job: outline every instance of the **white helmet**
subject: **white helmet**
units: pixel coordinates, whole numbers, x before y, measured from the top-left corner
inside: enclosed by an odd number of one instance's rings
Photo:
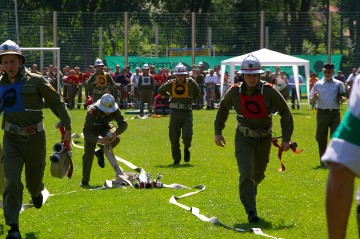
[[[100,59],[96,59],[94,66],[94,67],[99,66],[104,66],[104,64],[102,60]]]
[[[174,73],[174,75],[182,75],[186,74],[184,75],[188,74],[188,73],[185,66],[180,62],[175,68]]]
[[[243,61],[241,65],[241,68],[238,73],[247,74],[260,74],[265,72],[262,69],[261,63],[259,61],[256,57],[251,54],[249,54]]]
[[[14,42],[10,40],[8,40],[6,41],[0,45],[0,62],[1,60],[1,56],[4,55],[9,54],[13,54],[21,56],[22,60],[22,64],[26,63],[25,62],[25,58],[22,54],[20,47]]]
[[[144,70],[148,70],[150,68],[148,64],[144,64],[142,68]]]
[[[104,112],[111,113],[115,112],[118,108],[118,106],[116,102],[115,101],[114,97],[110,94],[106,93],[96,102],[96,106],[102,111]]]

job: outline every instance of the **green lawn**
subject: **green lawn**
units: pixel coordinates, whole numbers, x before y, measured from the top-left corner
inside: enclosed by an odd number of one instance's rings
[[[50,159],[48,161],[44,183],[52,195],[39,211],[33,208],[20,213],[20,228],[23,238],[55,239],[66,238],[195,238],[261,238],[251,233],[239,233],[200,220],[189,212],[168,202],[172,195],[178,196],[195,190],[179,189],[167,189],[139,190],[131,188],[125,189],[91,190],[79,187],[82,169],[81,163],[82,149],[73,148],[74,174],[71,180],[67,178],[59,179],[50,176]],[[209,217],[216,216],[225,224],[246,229],[252,227],[247,222],[247,217],[238,197],[238,175],[234,152],[234,139],[236,116],[233,112],[229,118],[224,133],[227,144],[225,148],[217,147],[214,142],[213,121],[217,111],[194,110],[194,132],[191,162],[186,164],[182,162],[179,167],[173,167],[168,136],[168,117],[131,120],[134,115],[125,115],[129,125],[128,129],[121,137],[121,142],[114,152],[119,156],[155,175],[159,173],[164,175],[162,182],[168,184],[177,183],[191,187],[203,183],[206,187],[206,191],[180,200],[184,205],[198,207],[201,213]],[[320,168],[315,133],[315,114],[308,114],[307,106],[301,111],[293,110],[295,125],[293,140],[298,143],[298,149],[304,149],[302,153],[297,155],[289,151],[283,154],[286,171],[279,173],[277,169],[281,166],[277,157],[277,149],[273,146],[265,180],[259,185],[257,198],[259,215],[262,220],[255,226],[262,229],[264,233],[277,237],[286,238],[326,238],[325,201],[325,192],[328,170]],[[53,144],[59,140],[60,134],[53,125],[58,121],[47,108],[45,114],[47,137],[47,156],[51,155]],[[90,184],[94,186],[102,186],[105,180],[114,178],[114,172],[107,161],[104,169],[99,168],[95,159],[94,161]],[[86,111],[82,109],[70,111],[73,121],[73,132],[81,133]],[[357,238],[356,213],[354,204],[348,228],[348,238]],[[279,116],[274,116],[274,131],[280,136]],[[8,229],[3,218],[0,224],[0,235],[5,236]],[[25,190],[23,202],[29,201],[29,194]],[[127,171],[132,171],[124,165],[120,165]],[[34,149],[29,149],[29,153],[35,153]]]

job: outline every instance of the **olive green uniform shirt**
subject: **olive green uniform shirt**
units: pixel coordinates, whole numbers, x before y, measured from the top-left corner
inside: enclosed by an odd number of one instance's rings
[[[232,86],[225,95],[223,99],[221,100],[214,124],[215,130],[215,135],[222,135],[222,131],[225,127],[225,123],[229,115],[229,110],[233,107],[237,114],[237,119],[238,123],[244,126],[248,127],[252,129],[269,129],[272,125],[272,118],[271,116],[263,118],[248,118],[242,117],[243,113],[240,104],[240,99],[239,95],[240,89],[243,94],[247,95],[246,94],[246,89],[245,84],[239,83]],[[280,123],[281,125],[282,141],[290,141],[294,126],[293,121],[292,115],[288,106],[286,102],[279,92],[273,88],[272,89],[272,85],[264,81],[259,81],[257,88],[254,94],[261,94],[261,90],[263,89],[263,93],[265,106],[267,112],[272,113],[275,108],[281,117]]]
[[[114,121],[118,124],[115,132],[117,136],[123,133],[127,129],[128,125],[119,109],[112,113],[108,116],[105,116],[99,108],[93,104],[93,105],[89,107],[86,117],[83,129],[83,132],[85,139],[91,142],[96,143],[99,135],[105,136],[110,129],[109,124],[110,122]]]
[[[199,97],[200,93],[200,89],[198,85],[194,80],[190,78],[186,78],[185,83],[188,87],[188,92],[184,91],[180,88],[176,87],[181,85],[174,79],[169,80],[165,83],[159,88],[159,94],[166,97],[171,97],[170,102],[170,103],[174,103],[191,104]]]
[[[62,97],[58,93],[42,75],[35,73],[33,73],[24,67],[22,67],[15,79],[22,79],[22,100],[25,108],[25,112],[10,112],[4,113],[3,120],[16,124],[21,127],[33,125],[43,120],[44,116],[42,110],[44,107],[44,103],[43,98],[46,102],[46,105],[49,106],[52,111],[61,121],[64,125],[66,130],[71,130],[71,118]],[[6,74],[5,74],[0,77],[0,85],[7,85],[11,83]]]

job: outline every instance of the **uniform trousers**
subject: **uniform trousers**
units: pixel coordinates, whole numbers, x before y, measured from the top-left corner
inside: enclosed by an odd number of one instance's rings
[[[140,114],[143,114],[144,110],[144,103],[145,103],[149,104],[147,105],[148,111],[150,111],[150,106],[154,105],[153,104],[153,90],[151,89],[143,89],[141,90],[140,101]],[[147,112],[150,113],[152,113],[151,112]]]
[[[318,143],[319,156],[321,159],[321,157],[325,152],[327,145],[329,137],[329,130],[328,130],[330,127],[330,135],[332,135],[333,134],[340,123],[340,114],[339,110],[325,110],[319,109],[318,108],[316,117],[317,121],[316,132],[316,139]]]
[[[3,138],[3,163],[5,179],[5,188],[3,194],[3,198],[4,208],[3,208],[5,219],[7,225],[18,224],[20,210],[22,206],[23,196],[23,191],[24,187],[21,181],[22,170],[25,165],[25,180],[26,186],[31,196],[38,196],[44,188],[43,180],[45,167],[46,163],[45,159],[46,155],[46,141],[45,130],[32,135],[26,136],[19,136],[5,131]]]
[[[257,213],[256,203],[257,187],[260,183],[265,177],[265,173],[267,165],[269,161],[270,150],[271,146],[271,135],[266,137],[258,138],[247,137],[242,134],[239,130],[236,130],[235,141],[235,154],[237,162],[239,174],[239,191],[240,199],[245,209],[246,213],[250,214],[253,213]]]
[[[171,144],[172,158],[173,156],[174,161],[180,161],[181,159],[180,143],[179,141],[181,136],[184,144],[184,148],[190,148],[191,146],[193,131],[193,115],[191,110],[185,110],[171,109],[170,115],[169,132],[169,137]]]
[[[85,137],[84,144],[84,154],[82,158],[83,171],[82,172],[82,182],[89,182],[90,180],[90,176],[93,162],[95,150],[97,143],[93,141],[86,140],[86,138]],[[120,141],[120,137],[118,135],[116,139],[116,140],[111,143],[111,146],[114,148],[118,145]],[[104,136],[106,134],[105,132]]]

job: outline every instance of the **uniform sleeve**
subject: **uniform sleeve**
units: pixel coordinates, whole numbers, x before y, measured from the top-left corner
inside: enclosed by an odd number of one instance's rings
[[[229,110],[231,109],[232,105],[231,98],[231,94],[235,91],[233,90],[237,91],[237,89],[235,88],[231,88],[231,89],[227,91],[223,98],[220,102],[215,119],[214,123],[215,135],[222,135],[222,131],[225,127],[225,122],[227,121],[229,114]]]
[[[127,121],[124,119],[123,115],[122,115],[120,110],[116,110],[118,111],[115,111],[114,119],[116,122],[118,126],[115,132],[117,134],[115,135],[120,135],[127,129],[128,125]]]
[[[171,95],[171,89],[172,81],[168,81],[170,82],[165,83],[159,87],[161,88],[158,89],[158,93],[163,96],[168,97]]]
[[[340,95],[345,97],[347,95],[346,92],[345,86],[343,82],[341,82],[340,85]]]
[[[141,90],[142,86],[142,76],[140,75],[138,79],[138,89]]]
[[[314,95],[316,91],[317,85],[316,83],[315,83],[311,90],[309,94],[309,99],[311,99]]]
[[[151,75],[150,77],[151,85],[151,89],[154,89],[155,85],[154,79]]]
[[[200,93],[200,89],[197,83],[193,80],[191,80],[191,81],[193,85],[193,100],[197,100],[195,99],[199,98]]]
[[[287,142],[291,140],[291,138],[294,128],[293,118],[290,110],[285,100],[281,95],[279,92],[274,89],[271,89],[273,94],[272,98],[274,99],[276,109],[278,110],[279,114],[281,117],[280,122],[282,134],[282,140]]]
[[[95,113],[91,107],[87,112],[83,129],[84,138],[90,142],[92,142],[96,143],[98,139],[98,135],[94,133],[93,134],[94,129],[95,121],[96,118]]]
[[[94,75],[91,75],[88,81],[88,84],[90,88],[94,88],[95,86],[95,84],[96,74],[92,74]]]
[[[71,118],[67,108],[62,98],[58,93],[50,84],[45,78],[42,77],[38,79],[40,82],[38,83],[39,89],[46,103],[52,111],[61,121],[63,123],[66,130],[70,130],[71,128]]]
[[[111,76],[110,74],[106,74],[107,79],[108,83],[108,87],[110,90],[114,89],[116,85],[114,80]]]

